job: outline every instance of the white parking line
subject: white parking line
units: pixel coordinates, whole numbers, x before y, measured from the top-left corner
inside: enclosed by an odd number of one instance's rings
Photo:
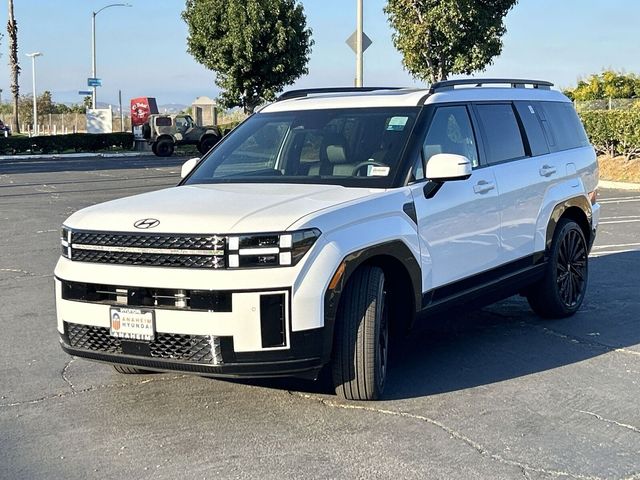
[[[599,198],[598,201],[614,201],[619,200],[636,199],[640,198],[640,195],[632,195],[634,196],[618,197],[609,197]]]
[[[640,219],[628,219],[630,220],[625,220],[607,221],[603,221],[599,222],[599,225],[612,224],[618,224],[631,223],[640,222]]]
[[[595,257],[600,257],[615,254],[623,253],[636,252],[640,252],[640,250],[636,249],[623,249],[619,250],[605,250],[597,252],[591,252],[589,256],[590,258]]]
[[[610,220],[625,219],[629,219],[640,218],[640,215],[626,215],[621,216],[617,216],[603,217],[599,218],[602,220]]]
[[[619,199],[603,200],[599,200],[598,203],[602,205],[611,204],[623,203],[640,202],[640,197],[636,197],[638,198]]]
[[[623,244],[603,245],[598,245],[593,247],[593,250],[598,250],[610,248],[619,248],[636,247],[636,246],[640,247],[640,243],[626,243],[628,244]]]

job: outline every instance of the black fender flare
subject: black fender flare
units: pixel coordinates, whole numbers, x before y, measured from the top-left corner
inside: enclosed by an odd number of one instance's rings
[[[570,198],[559,203],[554,207],[547,225],[545,247],[548,252],[553,241],[553,237],[558,223],[561,218],[569,208],[577,207],[584,213],[587,219],[589,229],[593,230],[592,214],[592,210],[590,202],[585,196],[580,195],[575,197]]]
[[[421,308],[422,296],[422,277],[420,265],[407,245],[400,239],[369,246],[351,253],[345,256],[332,276],[329,286],[324,295],[324,328],[323,363],[329,362],[332,349],[334,328],[336,320],[338,308],[343,291],[351,275],[363,264],[374,257],[389,257],[401,263],[408,273],[412,285],[414,302],[414,308],[417,312]]]

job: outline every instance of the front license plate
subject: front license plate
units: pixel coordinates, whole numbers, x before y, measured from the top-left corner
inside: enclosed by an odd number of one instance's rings
[[[137,341],[153,341],[155,338],[155,326],[154,311],[146,309],[116,308],[110,308],[110,336]]]

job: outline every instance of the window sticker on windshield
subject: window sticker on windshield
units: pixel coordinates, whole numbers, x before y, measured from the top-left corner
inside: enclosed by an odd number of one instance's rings
[[[386,130],[389,131],[403,131],[408,121],[408,117],[404,116],[398,116],[396,117],[392,117],[389,121]]]
[[[371,176],[384,177],[388,176],[390,171],[390,167],[386,166],[367,165],[367,176]]]
[[[528,108],[532,114],[535,114],[535,112],[532,106],[530,105],[528,105]]]

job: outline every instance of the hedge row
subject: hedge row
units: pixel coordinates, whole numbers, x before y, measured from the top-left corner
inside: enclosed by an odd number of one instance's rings
[[[3,154],[38,153],[48,154],[49,153],[59,153],[71,151],[80,152],[93,152],[102,150],[119,149],[123,149],[128,150],[133,148],[134,140],[133,134],[129,133],[91,134],[76,133],[77,134],[32,137],[16,136],[5,138],[0,136],[0,152]]]
[[[606,154],[613,156],[623,155],[629,158],[637,157],[640,153],[640,111],[632,110],[596,110],[579,112],[591,142],[599,153]]]

